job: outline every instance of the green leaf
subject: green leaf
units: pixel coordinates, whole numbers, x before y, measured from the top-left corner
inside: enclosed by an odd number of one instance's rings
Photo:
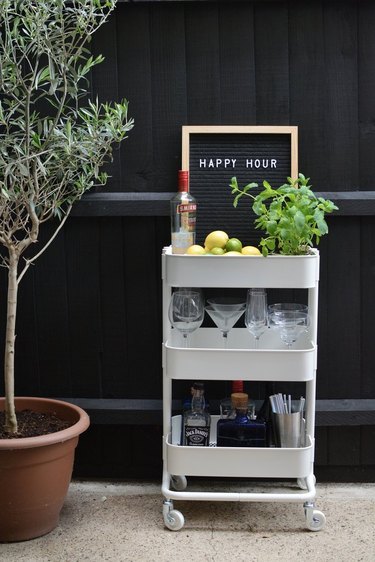
[[[305,215],[299,210],[297,210],[294,215],[294,223],[297,229],[297,231],[301,232],[305,225]]]

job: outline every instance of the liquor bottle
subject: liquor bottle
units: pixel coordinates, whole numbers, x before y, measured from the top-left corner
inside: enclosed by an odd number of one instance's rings
[[[236,411],[236,417],[233,419],[219,419],[217,425],[217,446],[228,447],[266,447],[266,425],[264,421],[256,419],[253,411],[249,416],[248,409],[248,395],[245,393],[232,393],[232,399],[233,405]]]
[[[205,408],[205,404],[203,383],[196,383],[193,385],[194,391],[191,402],[191,409],[184,412],[183,419],[183,445],[188,446],[208,446],[209,444],[210,425],[211,419],[210,415]]]
[[[189,192],[189,171],[179,170],[178,177],[178,193],[170,200],[171,226],[171,232],[172,254],[184,254],[189,246],[195,244],[196,218],[196,209],[197,207],[195,198]]]
[[[180,441],[182,445],[184,442],[184,428],[185,416],[188,411],[191,411],[192,405],[192,399],[196,392],[197,391],[204,391],[204,383],[200,382],[194,382],[190,388],[190,394],[182,400],[182,408],[181,437]],[[205,410],[209,413],[209,404],[205,398]]]
[[[200,382],[195,382],[191,385],[190,390],[190,394],[184,397],[182,401],[182,414],[188,410],[191,410],[192,399],[195,394],[196,389],[197,390],[203,390],[204,392],[204,383]],[[205,404],[205,408],[209,413],[210,408],[210,404],[205,395],[204,396]]]
[[[224,398],[220,402],[220,419],[229,419],[235,417],[235,411],[233,407],[232,400],[232,396]],[[243,380],[238,380],[236,381],[232,381],[231,386],[231,394],[236,393],[243,393],[244,389]]]

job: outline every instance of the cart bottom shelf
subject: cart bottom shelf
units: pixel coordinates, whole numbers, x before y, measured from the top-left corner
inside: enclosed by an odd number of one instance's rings
[[[166,470],[169,474],[176,475],[211,477],[275,478],[305,478],[313,472],[314,447],[313,440],[308,434],[306,438],[306,446],[299,448],[262,448],[192,447],[179,445],[181,430],[181,416],[173,416],[172,421],[172,433],[165,438],[164,449],[164,461]],[[213,430],[215,430],[215,416],[213,416]],[[212,435],[214,442],[217,436]]]

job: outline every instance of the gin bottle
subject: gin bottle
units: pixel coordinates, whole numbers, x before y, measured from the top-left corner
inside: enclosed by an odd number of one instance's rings
[[[170,200],[171,228],[171,232],[172,254],[184,254],[189,246],[195,244],[196,220],[196,209],[197,207],[195,198],[189,192],[189,171],[180,170],[178,174],[178,193]]]
[[[235,410],[233,409],[232,398],[232,393],[243,393],[244,389],[243,380],[234,380],[231,384],[231,396],[225,398],[220,401],[220,419],[229,419],[235,417]]]
[[[191,402],[191,409],[184,412],[183,419],[183,445],[188,446],[198,446],[200,447],[209,445],[210,423],[211,421],[210,414],[206,411],[205,406],[203,383],[194,383],[194,391]]]
[[[248,395],[245,393],[232,393],[232,402],[236,412],[236,417],[233,419],[219,419],[217,425],[217,446],[228,447],[266,447],[266,425],[264,421],[256,419],[253,408],[249,415],[248,406]]]

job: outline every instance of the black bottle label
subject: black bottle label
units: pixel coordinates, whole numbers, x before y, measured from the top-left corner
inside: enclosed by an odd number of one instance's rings
[[[185,426],[185,446],[209,446],[209,427],[194,426],[194,427]]]

